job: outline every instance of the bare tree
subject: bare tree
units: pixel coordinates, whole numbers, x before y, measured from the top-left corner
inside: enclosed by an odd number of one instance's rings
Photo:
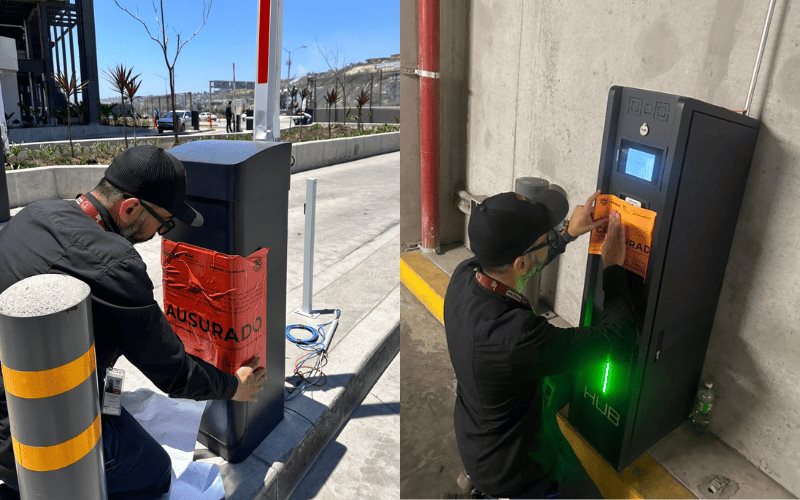
[[[344,116],[347,117],[347,99],[348,95],[347,82],[349,77],[344,68],[348,67],[352,63],[345,63],[345,58],[339,54],[338,49],[334,50],[324,50],[315,39],[318,50],[329,69],[333,73],[335,80],[335,84],[341,88],[340,97],[343,103]],[[335,121],[338,121],[338,108],[334,104],[334,109]]]
[[[213,0],[203,1],[202,22],[194,32],[186,39],[182,41],[182,34],[174,30],[175,36],[175,45],[174,54],[170,55],[169,47],[170,39],[167,33],[164,11],[164,0],[159,0],[159,6],[153,1],[153,9],[156,21],[156,27],[153,31],[143,20],[138,12],[134,13],[120,4],[119,0],[114,0],[115,4],[143,26],[149,38],[159,45],[162,51],[165,63],[168,70],[173,124],[174,144],[179,144],[178,131],[180,126],[176,121],[175,88],[175,79],[174,70],[177,59],[183,48],[200,32],[207,22]]]
[[[127,123],[124,107],[124,101],[126,89],[131,80],[134,80],[141,75],[132,76],[133,68],[128,68],[121,64],[119,64],[114,67],[110,67],[104,70],[104,78],[111,84],[113,88],[119,92],[121,100],[121,114],[123,122],[123,129],[126,149],[129,147],[126,127]]]

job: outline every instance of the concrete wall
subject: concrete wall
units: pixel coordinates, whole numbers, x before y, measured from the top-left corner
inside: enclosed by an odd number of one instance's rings
[[[295,173],[344,162],[396,151],[400,150],[400,131],[354,137],[297,143],[292,145],[292,152],[295,162],[291,172]]]
[[[372,119],[370,120],[369,112],[370,112],[368,104],[362,110],[362,117],[363,123],[390,123],[392,124],[400,122],[400,108],[396,106],[390,107],[386,106],[380,107],[374,106],[372,109]],[[314,119],[316,123],[327,123],[328,109],[324,106],[314,109]],[[344,121],[344,111],[339,103],[338,115],[339,121]],[[336,116],[332,107],[330,111],[331,117],[331,122],[335,121]],[[351,107],[351,114],[357,115],[357,108]],[[347,120],[354,123],[357,120]]]
[[[69,199],[94,188],[103,176],[107,165],[100,166],[58,166],[34,168],[21,170],[7,171],[6,176],[9,199],[9,206],[13,208],[24,206],[38,200],[56,198]]]
[[[440,0],[440,30],[441,34],[440,67],[440,188],[439,192],[440,228],[440,241],[442,245],[461,241],[465,216],[457,210],[453,186],[464,186],[466,182],[466,168],[467,112],[466,99],[468,90],[469,64],[468,40],[469,6],[462,0]],[[403,70],[401,74],[401,119],[405,131],[401,139],[401,244],[406,247],[415,246],[421,238],[419,183],[419,119],[418,78],[412,74],[417,65],[417,43],[416,4],[415,0],[402,0],[401,5],[401,62]]]
[[[6,172],[10,208],[20,207],[41,199],[57,198],[68,199],[92,189],[103,176],[106,165],[96,166],[57,166],[33,168]],[[296,173],[377,155],[399,151],[400,132],[391,132],[356,137],[299,143],[292,146],[292,152],[295,162],[291,169],[291,173]]]
[[[9,130],[9,138],[12,143],[33,143],[55,141],[64,141],[68,140],[68,130],[66,126],[43,127],[20,128]],[[71,130],[73,140],[87,139],[109,137],[120,137],[124,134],[122,127],[97,124],[91,124],[87,125],[72,125]],[[138,128],[136,134],[150,133],[153,129],[144,129]],[[133,135],[133,131],[131,127],[127,127],[127,132],[130,140],[132,141]],[[13,118],[19,118],[18,115]]]
[[[663,0],[538,2],[519,0],[474,0],[469,3],[469,60],[466,183],[472,193],[489,194],[513,189],[515,177],[532,175],[546,177],[566,188],[572,205],[582,202],[595,186],[607,92],[612,83],[692,96],[734,109],[743,108],[768,2]],[[764,120],[726,275],[705,368],[716,381],[719,401],[714,410],[713,432],[796,495],[800,495],[800,371],[800,269],[797,265],[800,225],[793,223],[800,215],[800,81],[800,4],[786,1],[778,3],[751,114]],[[577,324],[587,253],[585,240],[575,244],[560,258],[556,279],[544,282],[557,313]],[[411,196],[404,183],[403,197]]]
[[[403,128],[400,147],[401,157],[400,185],[401,189],[400,206],[400,235],[401,245],[408,247],[417,244],[421,238],[419,183],[419,118],[418,79],[412,74],[416,67],[417,51],[416,0],[401,0],[400,30],[401,56],[400,94],[401,103],[400,117]]]

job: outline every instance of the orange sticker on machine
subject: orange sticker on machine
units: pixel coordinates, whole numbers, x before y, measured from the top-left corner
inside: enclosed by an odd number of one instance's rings
[[[657,212],[635,206],[615,196],[606,194],[597,197],[593,214],[594,219],[608,217],[612,209],[620,214],[621,220],[626,229],[626,242],[627,246],[624,267],[644,278],[646,277],[650,254],[651,252],[653,230]],[[589,253],[600,255],[606,235],[605,228],[601,227],[592,231],[590,242]]]
[[[184,243],[177,243],[163,238],[162,252],[164,314],[176,333],[184,344],[187,353],[194,355],[231,374],[255,356],[260,357],[262,366],[266,359],[267,320],[266,316],[267,286],[267,259],[268,249],[260,249],[246,257],[226,254]]]

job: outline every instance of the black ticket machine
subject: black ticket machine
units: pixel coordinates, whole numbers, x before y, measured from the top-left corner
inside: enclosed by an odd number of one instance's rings
[[[636,309],[636,344],[615,352],[596,352],[586,359],[577,375],[569,410],[569,421],[608,462],[619,470],[630,464],[647,449],[687,419],[699,382],[759,127],[759,120],[694,99],[644,90],[613,86],[609,92],[597,186],[600,190],[657,213],[645,278],[627,271]],[[600,257],[590,257],[587,265],[580,325],[589,326],[603,315],[602,264]]]

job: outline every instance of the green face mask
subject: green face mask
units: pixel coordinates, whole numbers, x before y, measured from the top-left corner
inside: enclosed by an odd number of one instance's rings
[[[522,294],[528,281],[541,272],[545,265],[534,261],[534,264],[529,272],[522,275],[517,278],[516,287],[517,291]]]

